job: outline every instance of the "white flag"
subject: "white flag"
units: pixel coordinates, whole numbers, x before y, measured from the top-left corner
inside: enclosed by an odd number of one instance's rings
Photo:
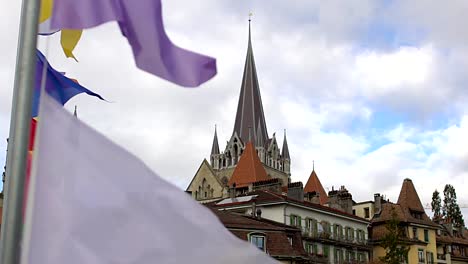
[[[21,263],[36,264],[145,264],[168,263],[276,263],[276,261],[252,245],[237,238],[229,232],[209,210],[196,202],[188,195],[155,174],[137,158],[78,120],[47,96],[43,97],[40,115],[37,153],[35,161],[35,171],[30,188],[25,228],[24,247],[22,254]]]

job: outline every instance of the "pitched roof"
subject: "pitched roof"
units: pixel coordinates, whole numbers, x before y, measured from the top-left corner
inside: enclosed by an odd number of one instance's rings
[[[328,202],[328,198],[327,194],[324,189],[314,169],[313,170],[306,184],[304,189],[304,193],[308,193],[315,192],[319,194],[319,200],[321,205],[323,205]]]
[[[397,215],[397,219],[402,222],[411,223],[416,223],[436,227],[440,226],[433,222],[432,222],[425,212],[414,186],[410,179],[405,179],[402,186],[398,200],[397,204],[389,203],[382,204],[382,209],[380,214],[375,215],[371,221],[373,223],[379,223],[387,221],[392,218],[392,209],[394,209]],[[416,217],[417,214],[421,217]]]
[[[256,231],[265,234],[266,238],[266,243],[265,243],[268,254],[274,257],[282,257],[307,258],[307,255],[302,245],[302,240],[300,230],[296,228],[279,223],[263,218],[255,218],[251,216],[243,215],[238,214],[226,211],[221,211],[211,208],[213,212],[223,224],[228,229],[239,238],[244,240],[248,240],[248,235],[251,233]],[[293,236],[293,244],[288,240],[288,236]]]
[[[249,136],[249,128],[251,128],[253,133],[251,134],[258,139],[256,139],[264,142],[268,139],[268,135],[261,97],[255,64],[251,40],[250,25],[249,21],[249,29],[248,46],[243,76],[239,98],[233,134],[236,132],[243,141],[247,143]],[[259,125],[260,127],[260,133],[257,132]]]
[[[415,211],[424,212],[424,209],[417,193],[413,184],[412,180],[408,178],[404,180],[400,193],[397,203],[401,205],[403,208],[407,208]]]
[[[244,151],[228,183],[228,186],[232,186],[235,182],[236,187],[244,187],[251,183],[259,181],[266,180],[270,179],[265,170],[257,154],[252,142],[248,142]]]
[[[364,222],[370,223],[368,220],[330,207],[305,201],[301,201],[291,198],[286,195],[280,194],[273,192],[265,190],[258,190],[246,194],[246,196],[255,196],[255,201],[257,205],[267,204],[274,203],[285,202],[298,205],[307,207],[313,209],[335,214],[350,218]],[[247,201],[228,203],[221,203],[223,204],[216,203],[216,207],[226,207],[250,204],[252,200],[245,200]],[[243,197],[242,195],[238,197]]]
[[[289,149],[288,146],[286,136],[286,130],[284,133],[284,137],[282,151],[281,156],[286,159],[290,159]]]
[[[215,125],[215,131],[213,141],[212,147],[211,154],[212,155],[220,154],[219,145],[218,143],[217,130]]]

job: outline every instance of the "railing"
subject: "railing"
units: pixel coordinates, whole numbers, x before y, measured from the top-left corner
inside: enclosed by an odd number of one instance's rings
[[[345,243],[360,245],[367,246],[368,244],[368,240],[366,239],[359,239],[355,237],[347,237],[343,235],[334,235],[329,232],[323,231],[314,231],[305,227],[301,227],[302,236],[307,238],[326,239],[338,241]]]
[[[446,255],[444,254],[437,254],[437,259],[442,260],[446,260]]]

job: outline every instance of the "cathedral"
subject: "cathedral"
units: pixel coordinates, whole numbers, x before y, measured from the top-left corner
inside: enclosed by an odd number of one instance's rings
[[[264,113],[252,46],[250,24],[249,20],[248,44],[246,57],[233,132],[222,153],[220,149],[216,128],[215,128],[213,142],[211,149],[210,161],[204,160],[186,190],[196,200],[204,200],[227,197],[230,188],[244,187],[257,181],[272,180],[282,186],[287,186],[290,181],[290,167],[291,163],[287,141],[285,134],[281,150],[274,132],[271,138],[268,133],[266,121]],[[266,173],[265,177],[256,178],[256,175],[262,175]],[[242,183],[233,179],[243,179]],[[255,170],[258,166],[262,168]],[[252,151],[247,151],[250,147]],[[233,173],[238,175],[233,177]]]

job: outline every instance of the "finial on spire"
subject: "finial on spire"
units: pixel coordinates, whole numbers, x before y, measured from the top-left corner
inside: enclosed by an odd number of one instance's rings
[[[250,143],[252,141],[251,136],[251,131],[252,127],[250,126],[248,127],[249,131],[249,139],[248,139]]]
[[[313,172],[315,170],[314,165],[314,159],[313,162]]]
[[[77,117],[77,105],[75,105],[74,112],[74,116]]]
[[[250,22],[253,15],[253,13],[251,12],[249,12],[249,20],[248,21]]]

